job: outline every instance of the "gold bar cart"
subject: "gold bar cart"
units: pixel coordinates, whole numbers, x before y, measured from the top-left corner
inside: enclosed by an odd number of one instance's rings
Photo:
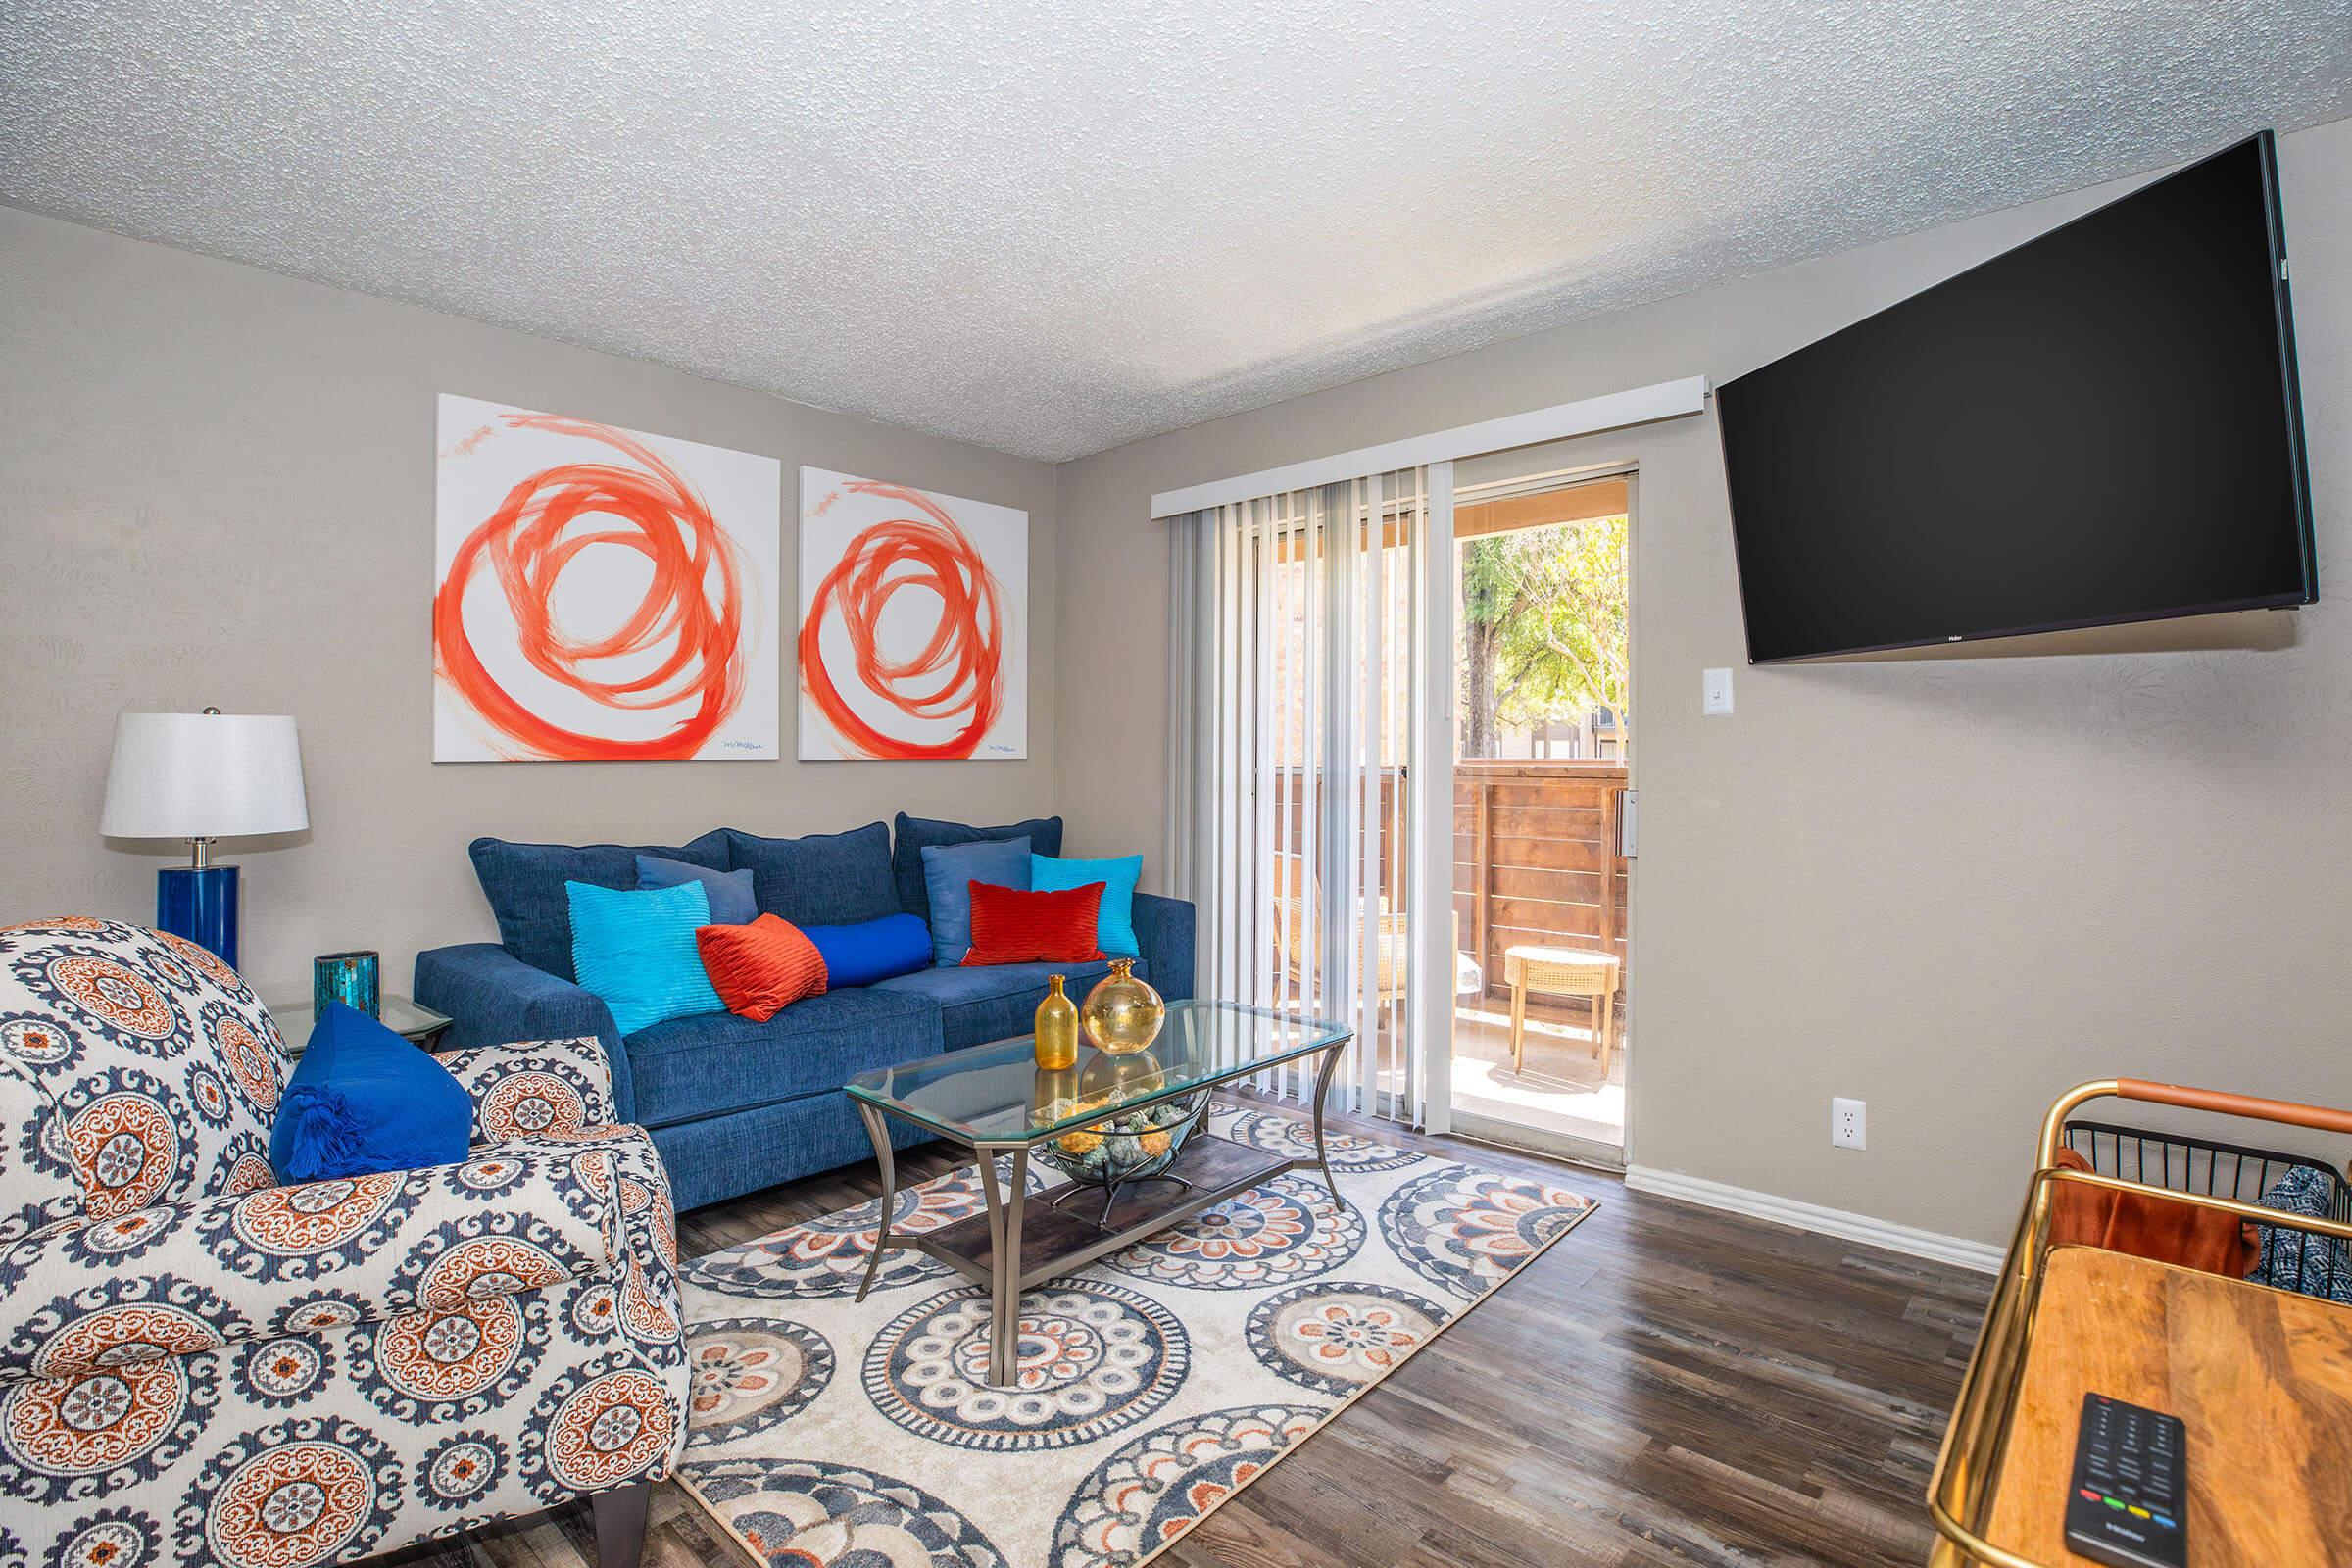
[[[2081,1084],[2054,1102],[2042,1126],[2036,1167],[1930,1483],[1929,1503],[1937,1536],[1931,1568],[2067,1568],[2089,1561],[2065,1549],[2061,1525],[2080,1397],[2096,1383],[2098,1392],[2180,1415],[2189,1432],[2188,1551],[2192,1568],[2352,1563],[2352,1321],[2351,1306],[2121,1253],[2049,1243],[2054,1198],[2062,1183],[2163,1198],[2271,1226],[2352,1242],[2346,1218],[2298,1216],[2231,1199],[2058,1167],[2071,1114],[2104,1097],[2352,1136],[2352,1112],[2129,1078]],[[2313,1480],[2333,1473],[2337,1496]]]

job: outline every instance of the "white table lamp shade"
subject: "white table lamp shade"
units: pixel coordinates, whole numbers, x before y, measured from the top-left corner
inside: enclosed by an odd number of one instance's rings
[[[125,713],[119,715],[101,823],[103,836],[133,838],[219,838],[297,831],[309,825],[296,724],[292,716],[208,713]]]

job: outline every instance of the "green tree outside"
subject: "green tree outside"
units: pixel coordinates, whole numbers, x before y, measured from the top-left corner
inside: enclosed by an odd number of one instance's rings
[[[1619,516],[1485,535],[1467,542],[1462,551],[1462,639],[1461,748],[1466,757],[1496,757],[1503,731],[1576,721],[1594,707],[1613,710],[1630,734],[1628,518]]]

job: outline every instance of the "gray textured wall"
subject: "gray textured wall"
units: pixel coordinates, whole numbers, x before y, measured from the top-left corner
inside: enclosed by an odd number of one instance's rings
[[[2287,136],[2280,148],[2326,600],[2245,638],[2278,647],[1746,669],[1719,451],[1710,416],[1579,443],[1580,459],[1642,461],[1634,569],[1636,773],[1644,810],[1633,900],[1632,1154],[1637,1162],[1986,1242],[2006,1238],[2041,1108],[2067,1084],[2121,1072],[2352,1105],[2352,837],[2343,830],[2352,792],[2352,121]],[[1089,651],[1065,669],[1059,697],[1073,714],[1124,702],[1152,716],[1164,711],[1165,616],[1139,616],[1164,579],[1165,545],[1147,515],[1151,492],[1695,372],[1725,380],[2119,194],[2121,185],[2037,204],[1387,375],[1115,450],[1062,469],[1061,645]],[[1158,848],[1164,760],[1156,744],[1118,758],[1072,735],[1060,754],[1061,803],[1084,840]],[[1869,1100],[1871,1149],[1855,1154],[1826,1143],[1832,1095]],[[1699,716],[1700,670],[1739,665],[1734,717]]]
[[[71,910],[151,919],[153,869],[185,850],[112,846],[96,830],[113,722],[121,710],[284,711],[299,717],[313,817],[309,834],[227,847],[246,871],[245,968],[266,997],[307,996],[310,955],[360,946],[383,951],[389,985],[405,991],[417,948],[494,934],[464,851],[471,836],[674,841],[722,822],[774,833],[854,826],[900,809],[997,820],[1051,808],[1054,775],[1054,470],[1047,466],[849,417],[627,361],[0,208],[0,573],[9,612],[0,627],[1,920]],[[795,623],[797,466],[808,462],[1027,509],[1031,513],[1030,760],[956,764],[747,762],[434,766],[429,758],[434,394],[458,392],[777,457],[783,465],[784,627]],[[784,666],[783,756],[795,753],[794,669]]]

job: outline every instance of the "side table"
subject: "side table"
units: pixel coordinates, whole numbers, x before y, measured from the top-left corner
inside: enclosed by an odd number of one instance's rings
[[[452,1018],[420,1005],[404,995],[387,992],[380,995],[379,1020],[398,1034],[430,1052],[434,1041],[453,1024]],[[315,1022],[315,1006],[308,1001],[288,1004],[265,1004],[285,1042],[290,1058],[300,1058]]]

